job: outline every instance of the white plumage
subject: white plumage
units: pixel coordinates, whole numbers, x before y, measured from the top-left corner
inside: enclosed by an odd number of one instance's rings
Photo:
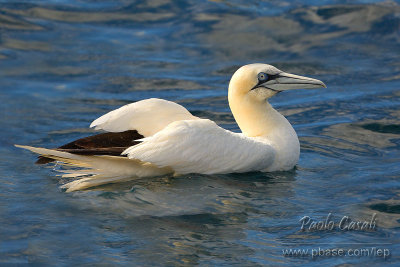
[[[153,99],[147,99],[123,106],[102,116],[91,123],[90,127],[98,130],[102,130],[110,132],[120,132],[128,130],[136,130],[145,137],[150,136],[158,132],[172,122],[179,120],[194,120],[199,119],[194,116],[184,107],[176,103],[161,99],[151,98]]]
[[[144,137],[139,144],[127,148],[122,154],[128,156],[85,156],[49,149],[19,146],[49,158],[55,159],[70,165],[81,167],[82,170],[65,169],[64,177],[72,177],[77,179],[64,185],[68,192],[112,182],[124,181],[130,179],[170,174],[200,173],[204,174],[227,173],[239,173],[253,171],[267,171],[288,170],[294,167],[298,160],[300,148],[297,136],[290,123],[269,104],[267,100],[279,92],[290,89],[326,87],[321,81],[282,72],[274,67],[266,64],[252,64],[241,67],[233,76],[229,86],[229,104],[242,133],[236,133],[223,129],[210,120],[197,118],[182,106],[173,102],[153,98],[126,105],[104,115],[92,122],[91,127],[110,132],[121,132],[129,130],[136,130]]]
[[[142,143],[124,150],[123,154],[127,154],[130,159],[138,159],[144,162],[150,162],[160,167],[172,167],[174,171],[180,174],[195,173],[211,174],[216,173],[246,172],[266,169],[271,164],[274,158],[274,151],[267,140],[260,138],[249,138],[241,134],[228,131],[220,127],[210,120],[206,119],[200,119],[198,120],[188,120],[176,121],[170,124],[161,131],[150,137],[145,138]]]

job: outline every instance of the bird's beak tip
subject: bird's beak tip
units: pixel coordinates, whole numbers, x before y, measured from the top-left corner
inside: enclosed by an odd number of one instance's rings
[[[280,90],[301,89],[310,89],[323,88],[327,88],[327,87],[324,82],[321,81],[317,79],[302,76],[286,73],[281,73],[277,79],[277,83],[272,86],[278,87],[276,89]],[[271,84],[270,87],[272,87]]]

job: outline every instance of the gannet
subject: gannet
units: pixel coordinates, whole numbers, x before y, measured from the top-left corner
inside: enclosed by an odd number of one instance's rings
[[[322,81],[284,72],[271,65],[257,63],[243,66],[236,71],[230,80],[228,92],[229,106],[242,133],[232,132],[222,128],[212,121],[194,116],[184,107],[174,102],[155,98],[143,100],[123,106],[104,115],[93,121],[89,127],[108,132],[74,141],[57,149],[50,149],[27,146],[18,146],[39,154],[45,159],[56,160],[65,164],[81,167],[81,169],[65,169],[63,177],[75,178],[62,186],[68,192],[105,184],[139,178],[157,176],[169,174],[180,175],[191,173],[208,174],[241,173],[254,171],[269,172],[290,170],[297,164],[300,152],[299,140],[295,131],[287,119],[269,104],[268,99],[281,92],[293,89],[308,89],[326,87]]]

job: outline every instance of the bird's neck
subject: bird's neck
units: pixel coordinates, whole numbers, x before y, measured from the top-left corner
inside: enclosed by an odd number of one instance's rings
[[[229,101],[230,106],[235,119],[243,134],[249,137],[257,137],[270,136],[274,133],[284,131],[293,131],[292,127],[285,117],[278,112],[266,101],[254,101],[254,99],[248,99],[244,98],[239,102],[233,101]]]
[[[242,99],[240,102],[229,101],[233,115],[243,134],[249,137],[256,137],[264,140],[275,149],[276,155],[276,159],[274,162],[266,171],[286,170],[293,167],[298,162],[300,151],[300,146],[297,134],[287,119],[277,111],[266,101],[247,101]]]

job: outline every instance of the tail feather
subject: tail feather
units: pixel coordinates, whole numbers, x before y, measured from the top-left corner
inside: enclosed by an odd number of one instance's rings
[[[86,189],[88,188],[106,184],[113,183],[128,181],[132,179],[131,177],[123,176],[117,176],[113,177],[102,175],[93,175],[95,176],[84,178],[78,179],[68,183],[61,186],[61,188],[66,189],[66,192],[71,192]]]
[[[104,155],[100,156],[89,156],[73,154],[66,152],[43,148],[27,146],[15,145],[17,147],[29,150],[42,156],[62,162],[63,166],[72,167],[78,167],[83,169],[67,169],[58,170],[64,173],[61,177],[68,178],[75,178],[77,179],[61,186],[68,192],[80,190],[109,183],[113,183],[131,180],[138,178],[158,176],[172,173],[172,169],[168,168],[160,168],[150,163],[142,162],[138,160],[130,159],[125,157],[109,156]]]

